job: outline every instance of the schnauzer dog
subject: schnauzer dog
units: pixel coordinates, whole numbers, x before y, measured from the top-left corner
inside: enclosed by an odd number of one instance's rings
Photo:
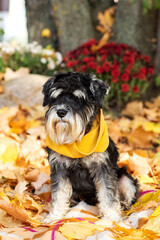
[[[98,113],[102,107],[103,100],[110,87],[102,81],[98,79],[92,74],[86,74],[75,72],[58,73],[44,84],[43,89],[44,99],[43,106],[48,106],[46,113],[46,129],[50,142],[56,146],[53,150],[50,143],[48,150],[51,172],[52,206],[50,212],[44,221],[47,222],[63,218],[69,209],[71,200],[73,198],[85,201],[88,205],[98,205],[100,213],[104,219],[109,219],[119,221],[121,217],[121,210],[127,210],[136,201],[138,193],[138,182],[127,172],[125,167],[119,168],[117,164],[119,154],[115,145],[111,138],[108,137],[108,147],[103,151],[97,151],[85,156],[72,157],[58,150],[66,146],[71,146],[75,143],[79,144],[84,136],[90,133]]]

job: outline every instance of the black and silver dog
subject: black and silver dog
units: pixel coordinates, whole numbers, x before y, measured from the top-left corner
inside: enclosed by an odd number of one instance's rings
[[[109,147],[102,153],[95,152],[88,156],[80,158],[71,158],[56,152],[48,148],[49,160],[51,171],[52,203],[52,207],[49,214],[45,220],[45,222],[50,222],[54,220],[63,218],[69,209],[70,199],[74,197],[84,201],[88,204],[93,205],[98,204],[99,212],[105,219],[109,219],[117,221],[120,220],[121,214],[121,210],[126,210],[136,201],[138,193],[138,187],[137,180],[127,173],[126,168],[119,168],[117,164],[119,154],[113,141],[109,137]],[[97,113],[102,106],[102,102],[109,89],[109,86],[105,85],[104,82],[98,79],[93,74],[86,74],[75,72],[69,72],[67,73],[58,73],[44,84],[43,89],[44,99],[43,106],[48,106],[48,109],[46,113],[46,129],[47,133],[54,142],[59,145],[70,144],[74,142],[81,141],[82,137],[92,129],[93,122],[96,117]]]

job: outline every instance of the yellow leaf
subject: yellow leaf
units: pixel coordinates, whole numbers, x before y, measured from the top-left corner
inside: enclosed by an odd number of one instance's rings
[[[101,26],[97,26],[96,29],[102,33],[105,33],[105,28],[104,28]]]
[[[160,218],[160,206],[158,206],[152,214],[151,217],[155,217],[159,216]]]
[[[102,33],[103,33],[103,36],[99,42],[100,43],[96,46],[92,46],[92,49],[90,49],[94,52],[101,48],[105,43],[106,45],[106,43],[110,37],[111,37],[112,33],[111,29],[114,22],[114,18],[115,6],[108,8],[104,13],[104,14],[100,12],[99,12],[97,17],[100,23],[101,24],[97,26],[96,29]]]
[[[9,109],[6,107],[4,107],[0,109],[0,114],[1,114],[7,111]]]
[[[159,215],[155,217],[150,217],[148,221],[142,228],[142,229],[147,230],[151,230],[155,232],[156,234],[157,232],[160,238],[160,216]],[[157,239],[159,239],[158,237]]]
[[[147,131],[152,131],[156,133],[160,133],[160,123],[147,122],[146,121],[143,125],[144,130]]]
[[[52,34],[51,35],[51,30],[47,28],[46,28],[42,30],[41,35],[43,37],[50,38]]]
[[[13,133],[18,134],[23,133],[30,128],[36,127],[40,125],[41,123],[41,121],[36,120],[32,119],[28,121],[26,119],[25,113],[22,112],[24,111],[19,111],[16,115],[10,118],[9,119],[10,132]]]
[[[25,128],[26,130],[30,128],[33,128],[37,127],[41,125],[41,121],[32,119],[33,120],[28,121]]]
[[[112,7],[108,9],[104,12],[104,17],[105,23],[111,27],[112,27],[112,26],[114,22],[114,16],[113,16],[115,9],[115,7]]]
[[[106,22],[105,23],[104,13],[103,15],[100,11],[97,16],[98,20],[99,20],[101,25],[104,26],[105,26]]]
[[[19,151],[16,145],[8,145],[4,143],[0,143],[0,161],[3,163],[10,162],[14,164],[15,164],[16,161],[18,157],[19,153]]]
[[[144,205],[146,205],[148,202],[152,201],[159,202],[160,200],[160,190],[156,192],[154,192],[146,193],[145,195],[141,197],[139,201],[138,201],[133,205],[132,206],[130,210],[128,212],[127,210],[127,215],[129,215],[134,212],[138,211],[138,212],[142,210]]]
[[[92,224],[87,221],[79,222],[69,222],[65,223],[62,227],[59,228],[59,230],[66,238],[70,240],[74,239],[78,239],[80,240],[84,239],[88,236],[93,234],[93,232],[97,230],[99,231],[103,231],[105,228],[105,227],[94,224]]]
[[[119,224],[115,224],[115,226],[113,228],[109,229],[113,234],[114,235],[114,239],[125,240],[145,240],[143,239],[148,240],[157,240],[159,236],[158,234],[151,230],[147,229],[127,229],[118,225]]]
[[[149,184],[150,183],[157,184],[158,182],[152,178],[147,175],[142,175],[140,179],[140,182],[144,184]]]

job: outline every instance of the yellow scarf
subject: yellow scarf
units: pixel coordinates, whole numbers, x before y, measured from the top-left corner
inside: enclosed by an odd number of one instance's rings
[[[52,141],[49,136],[47,136],[46,141],[48,147],[54,151],[65,156],[67,156],[71,158],[81,158],[89,155],[93,153],[94,152],[104,152],[107,148],[109,144],[109,140],[107,126],[106,122],[105,122],[102,110],[101,108],[100,111],[93,123],[93,127],[92,128],[87,134],[82,137],[81,141],[75,142],[71,144],[69,144],[59,145]]]

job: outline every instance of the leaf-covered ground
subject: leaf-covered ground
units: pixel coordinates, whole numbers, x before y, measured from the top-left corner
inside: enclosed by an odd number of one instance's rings
[[[103,240],[114,239],[128,240],[135,239],[156,239],[160,238],[160,96],[151,102],[135,102],[129,103],[123,111],[120,117],[114,117],[110,115],[106,115],[110,135],[116,143],[119,149],[120,156],[119,166],[127,165],[129,171],[139,180],[140,186],[140,194],[137,203],[133,205],[129,211],[123,213],[121,222],[113,222],[101,220],[96,207],[89,206],[82,202],[70,210],[65,219],[62,219],[49,225],[45,225],[41,223],[43,219],[49,211],[51,198],[50,195],[50,171],[45,150],[44,111],[41,106],[36,106],[31,108],[22,106],[20,107],[4,108],[0,109],[0,215],[0,239],[4,240],[17,239],[55,239],[60,240],[71,239]]]

